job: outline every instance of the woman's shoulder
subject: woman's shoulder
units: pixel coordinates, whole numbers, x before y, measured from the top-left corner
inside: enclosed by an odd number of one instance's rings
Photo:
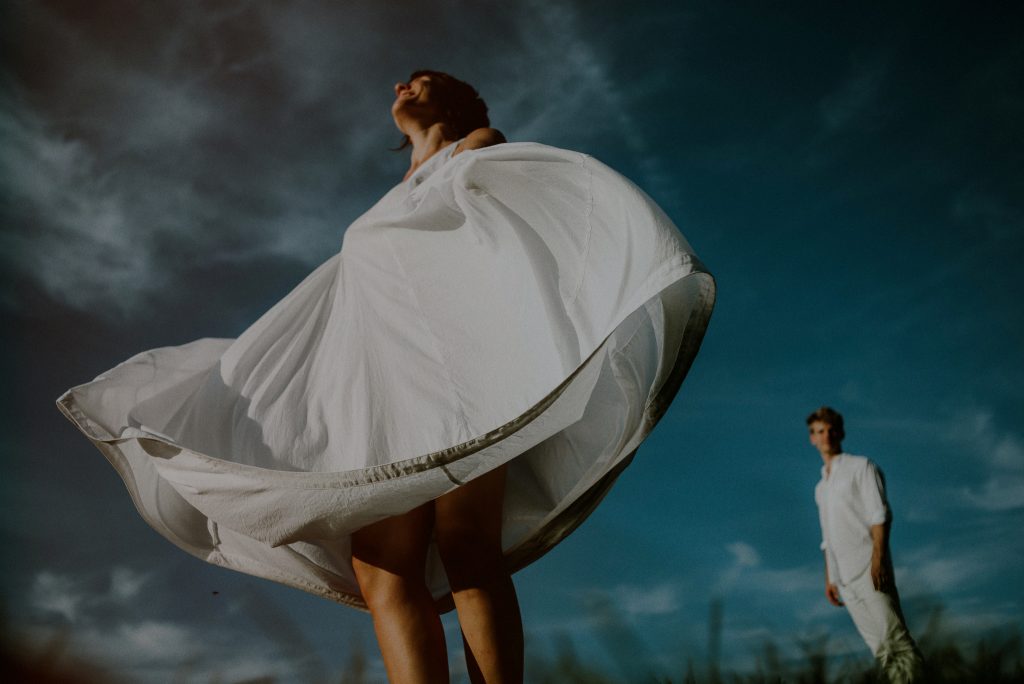
[[[477,149],[507,142],[505,136],[497,129],[486,127],[478,128],[466,135],[453,152],[453,156],[459,153],[468,150]]]

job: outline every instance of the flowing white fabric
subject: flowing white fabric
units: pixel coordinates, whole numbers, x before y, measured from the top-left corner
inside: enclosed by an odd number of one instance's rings
[[[531,143],[510,143],[451,156],[453,145],[436,154],[411,179],[398,185],[346,230],[340,250],[236,339],[212,339],[147,351],[63,395],[57,404],[119,471],[144,519],[170,541],[206,561],[281,582],[349,605],[364,606],[351,568],[350,533],[370,523],[409,510],[509,461],[502,541],[511,570],[525,566],[563,539],[594,509],[669,404],[699,347],[714,301],[714,284],[670,219],[635,185],[587,155]],[[432,593],[444,606],[451,591],[434,548],[425,574]]]

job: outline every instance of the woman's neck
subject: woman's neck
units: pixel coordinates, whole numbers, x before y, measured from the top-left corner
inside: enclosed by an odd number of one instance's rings
[[[454,131],[445,123],[439,122],[423,127],[410,127],[406,132],[412,145],[411,162],[410,167],[404,178],[408,179],[419,167],[440,150],[456,140]]]

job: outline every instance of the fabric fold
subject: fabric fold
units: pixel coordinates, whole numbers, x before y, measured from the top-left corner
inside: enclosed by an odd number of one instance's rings
[[[145,520],[176,545],[212,563],[280,582],[350,605],[363,606],[351,567],[349,535],[369,523],[410,510],[508,462],[503,541],[510,569],[524,567],[558,543],[591,513],[667,408],[698,351],[714,303],[715,283],[667,216],[635,185],[589,156],[533,143],[510,143],[451,156],[453,146],[435,154],[410,182],[400,183],[345,231],[342,248],[236,339],[210,339],[144,352],[59,398],[58,407],[115,466]],[[450,589],[435,550],[431,551],[425,576],[435,597],[444,605]]]

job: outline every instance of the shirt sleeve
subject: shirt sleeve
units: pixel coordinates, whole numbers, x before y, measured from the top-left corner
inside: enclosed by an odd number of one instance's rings
[[[859,477],[858,487],[865,517],[867,524],[872,526],[882,524],[890,520],[890,512],[886,496],[884,477],[882,473],[874,463],[869,460]]]
[[[825,532],[825,525],[823,507],[823,502],[821,497],[820,484],[815,487],[814,494],[815,502],[818,509],[821,535],[820,549],[824,551],[827,547]]]
[[[828,580],[830,584],[839,584],[840,580],[837,568],[837,563],[831,550],[825,550],[825,563]]]

